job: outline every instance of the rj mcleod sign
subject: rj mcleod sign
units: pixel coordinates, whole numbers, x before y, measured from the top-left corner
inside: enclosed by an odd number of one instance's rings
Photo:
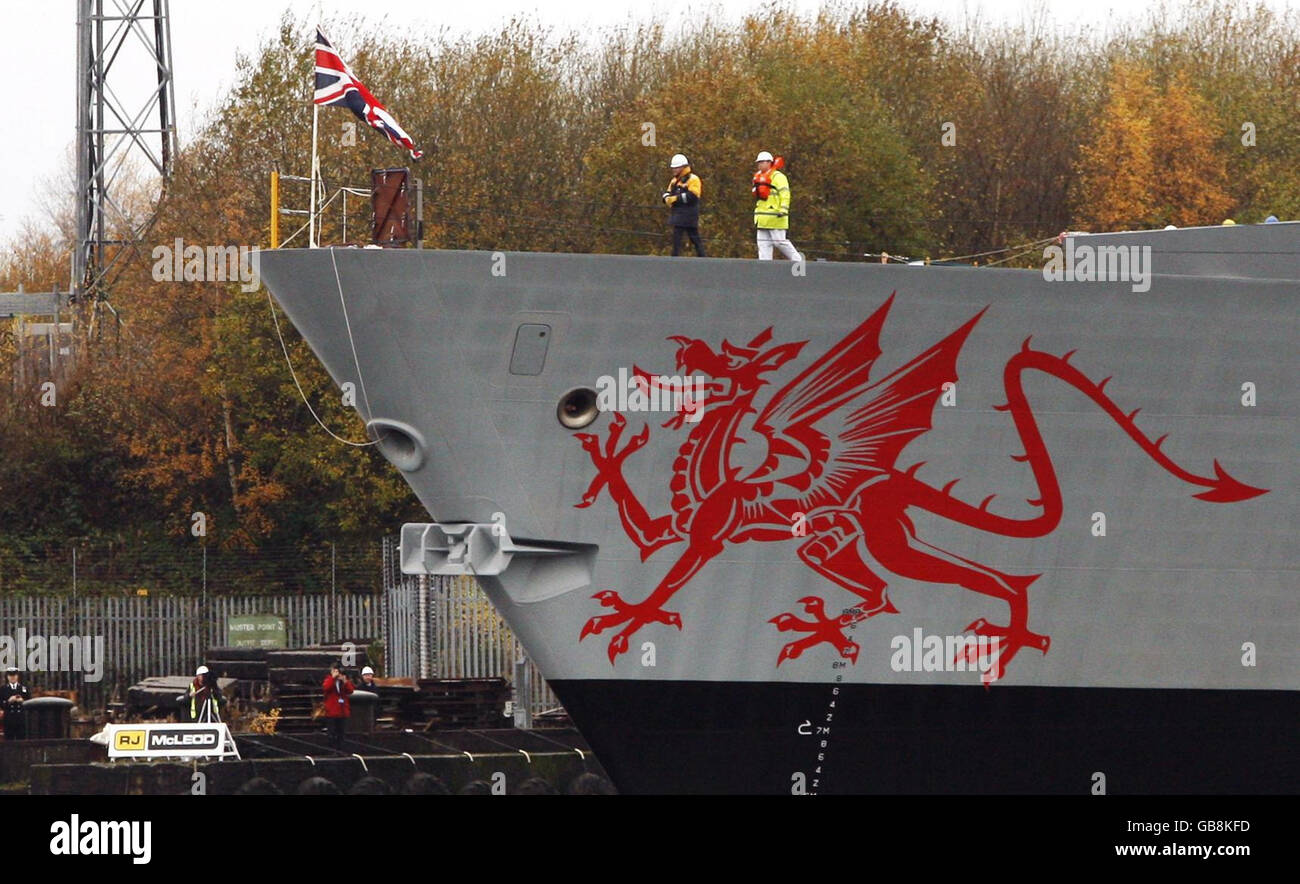
[[[229,754],[228,743],[234,743],[225,724],[130,724],[107,726],[108,758],[217,757]]]

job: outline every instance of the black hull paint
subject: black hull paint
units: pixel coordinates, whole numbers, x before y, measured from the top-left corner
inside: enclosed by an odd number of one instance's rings
[[[574,680],[552,682],[554,689],[622,793],[791,794],[796,772],[803,772],[806,792],[821,794],[1090,794],[1096,772],[1104,774],[1107,794],[1300,794],[1300,691],[1201,690],[893,685]],[[829,725],[829,736],[814,730]]]

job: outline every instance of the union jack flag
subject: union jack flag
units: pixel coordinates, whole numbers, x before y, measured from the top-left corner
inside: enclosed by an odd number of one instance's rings
[[[416,149],[412,140],[387,110],[352,72],[318,28],[315,49],[315,86],[314,103],[318,105],[347,107],[362,121],[384,133],[393,143],[408,150],[412,159],[419,159],[423,153]]]

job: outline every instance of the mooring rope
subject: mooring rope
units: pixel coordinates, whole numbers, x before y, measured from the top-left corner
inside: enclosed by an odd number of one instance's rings
[[[336,440],[344,444],[356,447],[367,447],[378,443],[376,439],[364,442],[357,442],[343,438],[331,430],[322,420],[316,412],[307,398],[292,364],[290,356],[281,329],[270,290],[267,288],[268,305],[270,309],[277,335],[295,386],[308,410],[321,428]]]
[[[358,381],[366,407],[366,417],[367,425],[373,418],[373,414],[366,391],[348,315],[335,255],[335,250],[332,246],[329,250],[344,319],[347,332],[357,374]]]

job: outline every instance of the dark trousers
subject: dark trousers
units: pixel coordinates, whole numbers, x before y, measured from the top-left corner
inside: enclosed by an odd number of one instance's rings
[[[26,727],[25,714],[22,712],[16,712],[8,711],[4,717],[5,737],[6,741],[22,740],[26,738]]]
[[[673,226],[673,245],[672,256],[679,256],[681,253],[683,235],[688,236],[699,257],[704,257],[705,255],[698,229],[698,227]]]
[[[343,744],[347,719],[343,717],[328,718],[329,730],[329,737],[330,745],[335,748],[341,748]]]

